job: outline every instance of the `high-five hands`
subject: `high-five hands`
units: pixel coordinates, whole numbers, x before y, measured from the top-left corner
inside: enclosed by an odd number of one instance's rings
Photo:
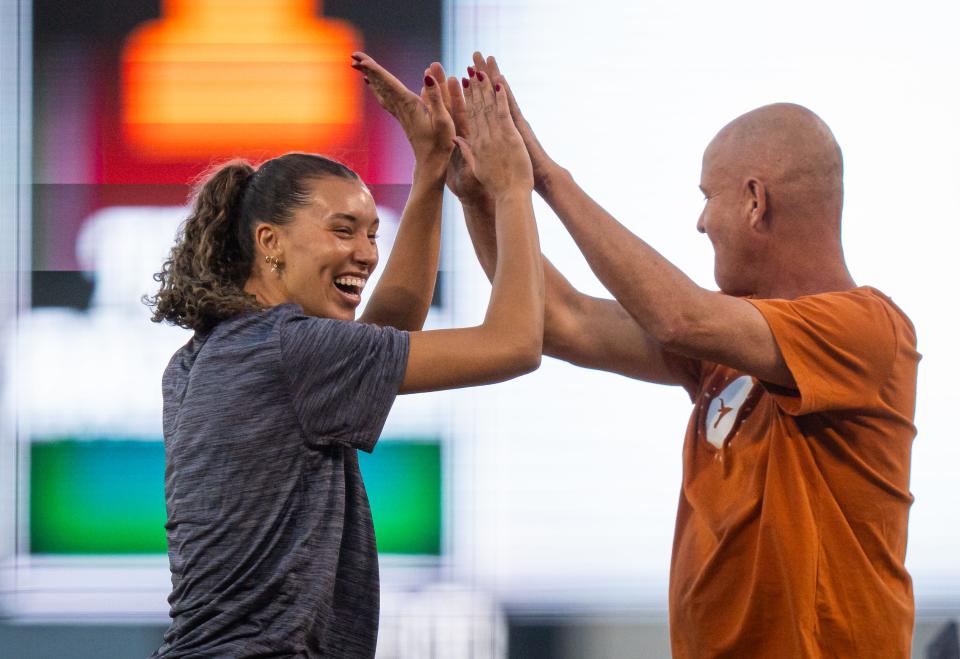
[[[532,166],[521,136],[511,117],[508,99],[504,88],[482,72],[477,72],[474,80],[464,80],[464,107],[453,110],[461,122],[461,134],[454,137],[465,164],[490,196],[495,198],[511,192],[531,192],[534,183]],[[451,104],[460,102],[451,99]]]
[[[444,104],[454,123],[457,135],[464,138],[469,138],[470,132],[467,107],[459,80],[455,77],[446,78],[444,70],[439,63],[432,63],[428,71],[440,84],[441,93]],[[456,148],[452,154],[446,176],[446,183],[452,193],[465,203],[476,202],[487,198],[487,193],[466,163],[460,150]]]
[[[444,80],[443,68],[435,62],[424,73],[424,83],[419,96],[404,86],[400,81],[368,55],[362,52],[357,52],[352,55],[353,60],[352,67],[362,73],[381,106],[397,119],[401,125],[413,149],[418,166],[431,165],[445,169],[454,146],[454,124],[443,98],[446,91],[441,84]],[[433,74],[438,69],[439,77]]]
[[[500,88],[506,95],[511,116],[528,152],[534,175],[534,187],[542,193],[550,176],[561,170],[546,153],[523,114],[505,77],[500,70],[495,57],[491,56],[484,58],[480,52],[474,52],[473,57],[473,66],[467,68],[469,77],[464,79],[464,85],[468,91],[471,84],[479,84],[478,72]],[[489,196],[460,152],[456,149],[451,157],[446,181],[449,188],[463,203],[482,206]],[[434,63],[429,71],[441,82],[443,102],[454,123],[457,135],[469,139],[470,129],[464,93],[457,78],[446,79],[442,67]]]
[[[494,57],[484,58],[480,52],[473,53],[474,66],[468,68],[469,78],[463,78],[463,88],[455,77],[447,78],[441,64],[433,63],[424,73],[424,83],[419,96],[410,90],[366,53],[357,52],[352,55],[354,68],[362,73],[381,106],[399,121],[411,145],[419,167],[429,166],[431,171],[438,167],[446,167],[446,183],[453,193],[466,203],[489,198],[495,193],[474,170],[480,144],[474,144],[480,125],[484,128],[482,160],[495,155],[486,150],[491,140],[515,147],[517,136],[527,155],[525,162],[532,172],[534,188],[542,192],[549,176],[559,168],[547,155],[521,111],[512,92]],[[480,114],[496,115],[493,122]],[[503,155],[519,155],[509,148]],[[488,168],[486,175],[495,176]],[[504,106],[506,110],[505,116],[500,112]],[[454,141],[461,147],[454,149]]]

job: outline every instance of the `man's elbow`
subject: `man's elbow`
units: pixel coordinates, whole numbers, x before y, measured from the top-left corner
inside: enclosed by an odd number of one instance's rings
[[[697,346],[697,337],[702,334],[700,324],[690,315],[681,312],[659,320],[647,329],[649,333],[665,350],[678,354],[688,354]]]

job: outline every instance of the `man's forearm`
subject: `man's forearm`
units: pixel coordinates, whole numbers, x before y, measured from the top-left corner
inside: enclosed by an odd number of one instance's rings
[[[699,308],[706,293],[648,245],[625,228],[596,203],[577,185],[568,171],[557,164],[546,152],[516,103],[508,84],[507,88],[512,114],[530,155],[535,177],[535,189],[547,202],[565,225],[596,275],[631,317],[651,336],[665,345],[671,345],[677,331],[686,331],[690,324],[686,323],[689,313],[704,313]]]
[[[494,202],[485,196],[477,199],[461,199],[466,224],[469,235],[479,262],[488,279],[492,282],[496,269],[497,251]]]
[[[627,229],[584,192],[566,170],[557,169],[537,189],[566,227],[599,280],[645,331],[662,343],[670,345],[700,312],[707,293],[649,245]]]

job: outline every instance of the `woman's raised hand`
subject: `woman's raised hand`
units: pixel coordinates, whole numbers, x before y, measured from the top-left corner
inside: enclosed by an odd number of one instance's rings
[[[482,72],[491,78],[494,84],[500,84],[506,95],[513,120],[526,146],[534,171],[535,187],[542,195],[547,187],[549,179],[558,173],[561,169],[548,155],[537,138],[531,126],[522,113],[511,88],[505,77],[502,73],[494,56],[485,57],[479,52],[473,52],[473,72]]]
[[[352,67],[362,73],[381,106],[399,121],[413,149],[418,166],[435,165],[438,170],[445,170],[454,146],[453,140],[455,132],[453,121],[446,108],[442,94],[446,91],[442,86],[443,69],[436,62],[424,72],[424,83],[419,96],[404,86],[399,80],[367,54],[357,51],[352,56],[353,60]],[[438,80],[434,71],[439,71],[442,80]]]
[[[511,192],[530,192],[533,188],[533,173],[530,159],[522,138],[512,119],[505,89],[482,72],[477,72],[476,77],[471,80],[464,79],[464,96],[466,116],[466,135],[457,135],[455,139],[468,166],[485,189],[493,198]]]

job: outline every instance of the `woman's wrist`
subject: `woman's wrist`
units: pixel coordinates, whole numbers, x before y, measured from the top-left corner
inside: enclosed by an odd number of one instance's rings
[[[529,201],[533,190],[531,186],[523,183],[518,183],[498,189],[491,194],[494,207],[503,204],[509,204],[521,201]]]
[[[444,157],[433,154],[425,158],[416,158],[413,175],[413,183],[435,184],[442,187],[446,178],[447,164],[449,160],[449,153]]]

